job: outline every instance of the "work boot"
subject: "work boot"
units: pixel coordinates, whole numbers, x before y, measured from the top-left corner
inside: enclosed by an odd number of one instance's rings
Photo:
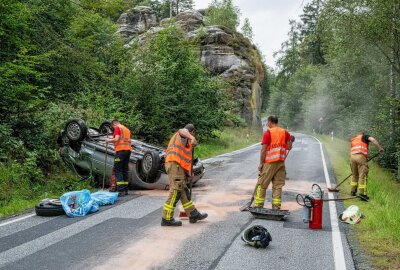
[[[281,207],[277,205],[272,205],[272,210],[280,210]]]
[[[171,220],[167,220],[163,218],[162,217],[161,226],[182,226],[182,222],[180,221],[178,221],[173,218]]]
[[[356,192],[354,191],[352,191],[351,194],[351,196],[356,196]]]
[[[360,194],[359,196],[362,201],[364,201],[368,202],[369,201],[369,197],[366,195],[362,195]]]
[[[196,223],[196,222],[204,219],[208,217],[208,214],[206,213],[201,214],[197,209],[195,209],[190,213],[189,222],[192,223]]]

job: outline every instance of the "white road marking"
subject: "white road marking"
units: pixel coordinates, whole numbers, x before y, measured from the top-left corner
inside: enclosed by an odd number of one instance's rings
[[[231,156],[232,155],[241,153],[248,150],[249,149],[254,147],[255,146],[260,145],[260,143],[255,143],[257,144],[254,144],[245,148],[240,149],[235,151],[223,154],[210,158],[203,160],[201,161],[206,163],[211,161],[216,158],[223,157]]]
[[[346,265],[343,247],[339,225],[337,215],[336,203],[333,201],[329,201],[329,205],[330,217],[332,232],[332,240],[334,257],[335,267],[336,270],[346,270]],[[323,150],[322,144],[316,137],[310,136],[319,142],[323,166],[326,183],[327,187],[331,189],[331,184],[327,168]],[[328,192],[328,199],[334,199],[334,196]]]
[[[10,221],[5,222],[0,224],[0,227],[10,224],[14,223],[15,222],[23,220],[36,215],[37,214],[29,214],[31,215],[27,215],[19,218],[14,219]]]

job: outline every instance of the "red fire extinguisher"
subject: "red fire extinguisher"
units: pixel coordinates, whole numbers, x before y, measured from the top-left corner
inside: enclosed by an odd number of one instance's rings
[[[310,212],[309,228],[312,229],[322,229],[323,206],[323,192],[320,186],[316,184],[313,184],[312,189],[313,190],[311,194],[310,193],[312,209],[311,207],[310,209],[311,213]]]
[[[296,199],[298,203],[304,207],[303,221],[309,223],[309,229],[322,229],[323,207],[323,192],[319,185],[313,184],[312,188],[312,192],[304,197],[300,194],[297,195]]]

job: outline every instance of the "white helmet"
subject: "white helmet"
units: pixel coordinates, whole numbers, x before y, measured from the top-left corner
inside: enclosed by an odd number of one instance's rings
[[[355,205],[350,205],[339,217],[339,219],[343,222],[345,222],[349,224],[356,224],[360,223],[363,216],[360,211],[359,207]]]

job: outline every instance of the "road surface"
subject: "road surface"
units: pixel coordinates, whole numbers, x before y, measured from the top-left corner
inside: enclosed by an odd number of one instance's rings
[[[190,269],[334,269],[339,270],[354,269],[354,264],[343,228],[344,224],[338,224],[337,217],[342,207],[333,202],[324,204],[322,230],[309,230],[308,225],[302,222],[302,208],[294,201],[297,194],[308,194],[313,183],[319,184],[324,190],[334,179],[326,155],[322,156],[322,148],[319,142],[311,136],[296,134],[296,141],[286,161],[287,175],[288,179],[284,188],[282,209],[290,209],[291,215],[284,221],[255,220],[249,212],[240,212],[238,208],[250,199],[256,180],[260,146],[256,145],[239,151],[206,160],[206,173],[199,186],[194,189],[194,201],[198,209],[209,213],[209,218],[195,224],[189,224],[188,219],[183,219],[183,227],[160,227],[162,206],[167,195],[167,191],[130,191],[130,195],[120,199],[116,205],[103,207],[96,213],[83,218],[53,217],[39,217],[31,213],[0,222],[0,269]],[[245,245],[240,238],[241,232],[248,227],[259,223],[269,230],[273,239],[268,249],[258,249]],[[266,207],[270,207],[271,193],[268,189]]]

